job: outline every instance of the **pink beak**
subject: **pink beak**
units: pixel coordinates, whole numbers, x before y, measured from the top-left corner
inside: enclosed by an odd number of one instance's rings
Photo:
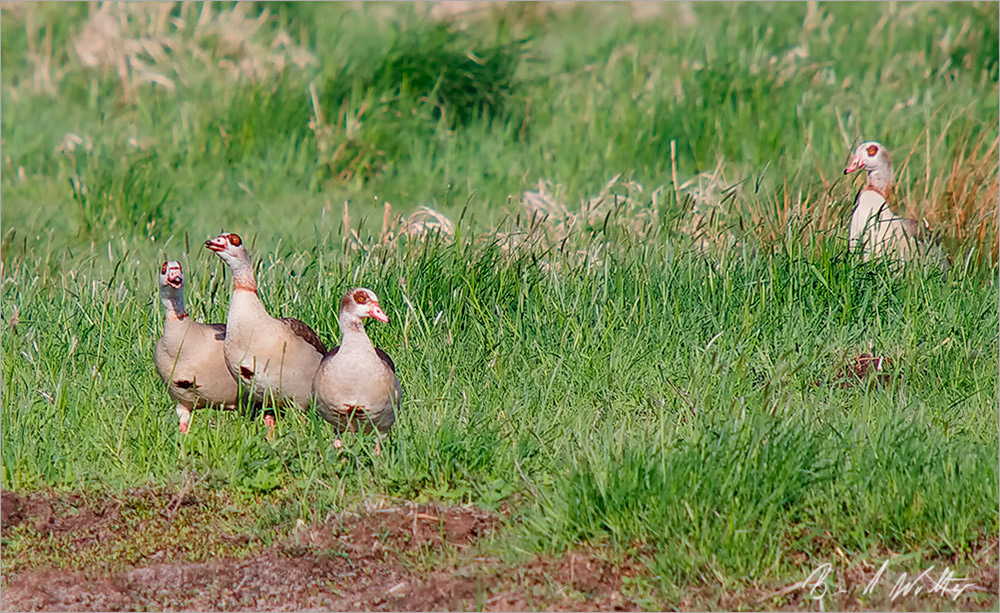
[[[183,277],[182,273],[178,270],[174,269],[168,269],[166,276],[167,283],[176,288],[180,288],[183,283]]]
[[[857,170],[864,168],[865,164],[863,160],[858,156],[853,156],[850,160],[847,166],[844,171],[844,175],[849,174]]]
[[[205,248],[217,252],[226,250],[226,243],[228,242],[225,238],[217,236],[218,237],[205,241]]]
[[[374,318],[382,322],[387,323],[389,322],[389,318],[387,316],[378,304],[372,304],[369,309],[369,315]]]
[[[205,243],[205,247],[215,252],[219,252],[225,250],[227,246],[228,242],[224,236],[220,236],[206,241]]]

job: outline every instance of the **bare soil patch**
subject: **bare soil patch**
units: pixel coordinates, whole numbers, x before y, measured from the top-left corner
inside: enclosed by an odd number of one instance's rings
[[[23,508],[23,499],[17,494],[12,492],[4,491],[0,493],[0,526],[7,527],[12,527],[21,523],[25,516]]]
[[[1,604],[4,610],[46,611],[189,610],[462,610],[480,607],[492,610],[632,610],[636,606],[621,595],[622,577],[629,571],[588,553],[574,553],[558,559],[538,558],[515,568],[495,559],[474,556],[473,545],[494,528],[499,518],[472,507],[433,505],[404,505],[343,514],[320,524],[302,525],[267,547],[250,533],[218,534],[212,529],[198,542],[188,543],[191,532],[170,530],[171,523],[199,521],[217,512],[219,501],[138,489],[120,498],[87,498],[74,494],[37,493],[27,496],[3,492],[3,536],[19,531],[56,542],[54,551],[4,568]],[[197,549],[235,543],[230,553],[193,561]],[[141,534],[162,537],[162,548],[126,547]],[[84,557],[59,556],[68,547]]]
[[[483,554],[476,542],[492,534],[501,518],[473,507],[405,504],[345,513],[322,522],[273,533],[268,545],[253,528],[255,507],[237,504],[213,492],[175,493],[138,489],[117,497],[60,493],[2,493],[3,573],[2,610],[34,611],[205,610],[250,610],[285,611],[312,609],[401,611],[414,610],[638,610],[626,584],[630,578],[641,580],[647,571],[639,561],[591,549],[569,552],[557,558],[539,556],[515,565]],[[866,591],[879,569],[866,562],[835,567],[830,589],[822,604],[802,578],[728,590],[716,585],[686,586],[678,600],[644,605],[689,610],[997,610],[1000,545],[995,537],[981,542],[969,557],[920,561],[918,569],[892,566],[873,589]],[[974,586],[955,600],[928,589],[947,567]],[[932,565],[936,569],[923,580],[924,589],[891,597],[892,585],[903,571],[910,571],[907,582]],[[871,560],[892,558],[888,551]]]

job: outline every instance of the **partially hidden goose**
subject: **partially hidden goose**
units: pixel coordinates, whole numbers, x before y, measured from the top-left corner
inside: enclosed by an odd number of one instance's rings
[[[168,260],[161,265],[159,276],[160,295],[165,312],[164,333],[154,346],[154,362],[159,375],[167,386],[170,397],[175,400],[180,432],[184,433],[188,431],[192,410],[210,405],[228,409],[236,408],[238,400],[237,384],[228,370],[224,356],[224,343],[226,336],[225,324],[206,324],[193,321],[186,311],[183,294],[183,274],[180,262]]]
[[[888,204],[894,183],[894,172],[888,153],[881,143],[874,141],[867,141],[858,146],[853,153],[844,171],[844,175],[863,169],[867,171],[866,183],[856,197],[849,228],[849,250],[862,252],[864,262],[885,255],[904,262],[919,254],[930,254],[944,272],[949,268],[949,261],[930,232],[916,220],[897,216]]]
[[[233,275],[234,288],[228,314],[224,349],[225,361],[232,376],[252,390],[253,398],[267,406],[282,404],[293,404],[303,409],[308,409],[312,398],[312,381],[326,349],[318,335],[304,322],[291,318],[275,318],[269,315],[259,298],[250,257],[240,236],[233,233],[224,233],[205,242],[205,247],[216,253],[229,267]],[[274,418],[269,412],[264,417],[270,436],[273,432]]]
[[[375,428],[383,433],[389,430],[395,420],[395,413],[401,401],[402,392],[393,361],[385,352],[373,345],[364,328],[364,320],[370,317],[386,323],[389,319],[379,304],[378,296],[371,290],[358,287],[347,292],[340,303],[338,320],[342,336],[341,345],[332,349],[324,358],[316,374],[313,385],[317,408],[323,417],[340,431]],[[375,454],[379,454],[380,446],[376,440]],[[340,446],[338,438],[334,446]]]

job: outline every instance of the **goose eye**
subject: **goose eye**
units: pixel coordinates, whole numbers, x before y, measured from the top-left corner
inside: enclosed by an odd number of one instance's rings
[[[234,246],[240,246],[242,241],[239,235],[235,234],[229,234],[228,239],[230,243]]]
[[[161,274],[165,274],[167,269],[167,264],[165,263],[163,263],[161,267],[160,275]]]
[[[366,302],[367,298],[364,293],[360,292],[356,294],[355,294],[354,298],[357,303],[359,304],[363,304]]]
[[[875,156],[876,155],[878,151],[878,147],[874,145],[872,145],[868,147],[867,151],[867,155],[871,157]]]

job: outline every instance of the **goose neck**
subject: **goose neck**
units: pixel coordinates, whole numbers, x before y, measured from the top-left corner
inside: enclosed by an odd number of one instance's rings
[[[165,313],[165,317],[167,321],[180,321],[186,319],[188,315],[185,307],[182,289],[168,288],[170,289],[161,291],[161,299]]]

